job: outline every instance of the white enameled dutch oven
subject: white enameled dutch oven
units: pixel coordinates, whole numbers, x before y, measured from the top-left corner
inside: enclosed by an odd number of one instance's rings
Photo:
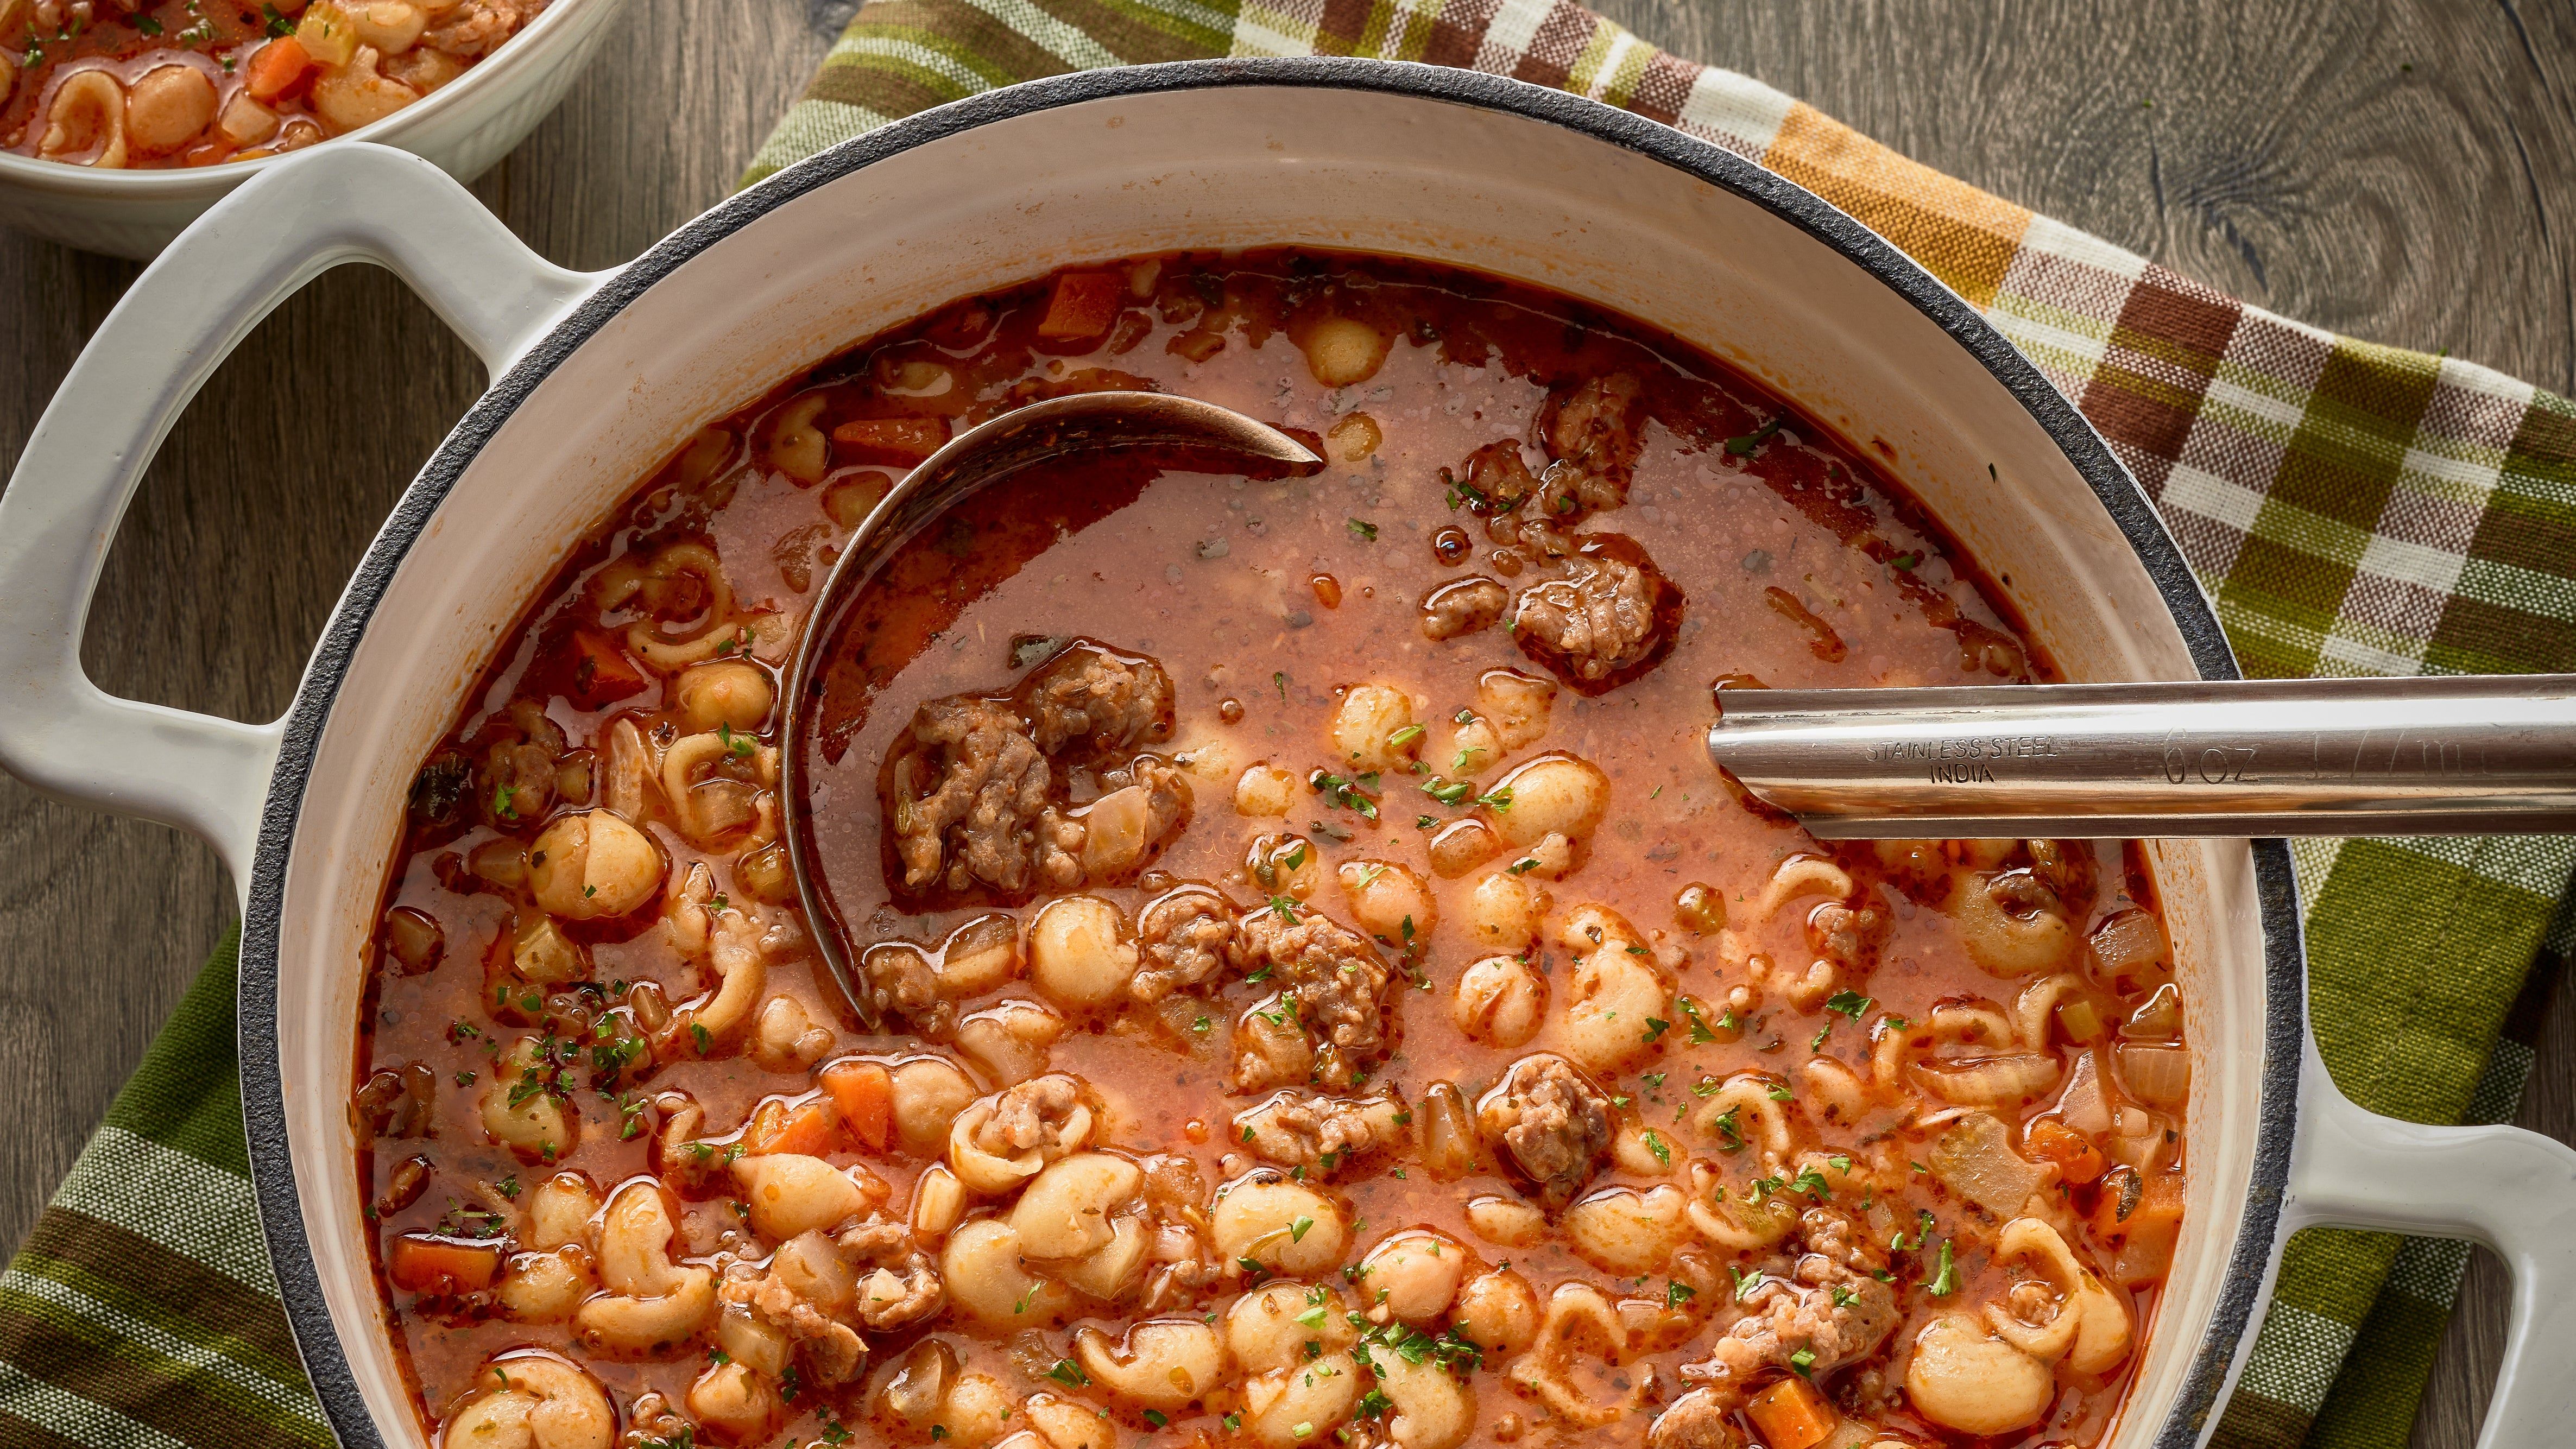
[[[1856,441],[1887,443],[1895,470],[2005,586],[2050,654],[2079,682],[2234,675],[2215,617],[2144,497],[2075,410],[1965,304],[1880,238],[1810,194],[1722,150],[1605,106],[1524,84],[1454,70],[1353,61],[1201,62],[1070,76],[965,99],[844,144],[723,203],[618,271],[580,276],[545,264],[426,162],[375,147],[333,146],[254,179],[147,270],[94,339],[35,431],[0,508],[0,761],[50,793],[195,829],[220,849],[242,891],[241,1062],[250,1148],[270,1249],[307,1366],[344,1444],[418,1446],[425,1436],[392,1353],[368,1253],[348,1111],[362,962],[410,780],[497,638],[570,547],[687,436],[820,357],[944,302],[1076,262],[1176,249],[1295,243],[1426,257],[1541,283],[1662,325],[1744,368]],[[2576,1152],[2514,1128],[2429,1129],[2367,1115],[2335,1091],[2308,1040],[2289,853],[2272,842],[2160,842],[2151,850],[2190,1007],[2194,1055],[2188,1219],[2115,1445],[2177,1449],[2205,1441],[2263,1317],[2282,1241],[2298,1227],[2329,1224],[2465,1236],[2496,1247],[2518,1275],[2508,1355],[2482,1445],[2562,1443],[2576,1417]],[[106,697],[80,671],[81,622],[116,525],[159,438],[229,347],[286,294],[329,265],[363,258],[399,271],[487,360],[493,381],[401,500],[334,613],[288,714],[257,727]]]

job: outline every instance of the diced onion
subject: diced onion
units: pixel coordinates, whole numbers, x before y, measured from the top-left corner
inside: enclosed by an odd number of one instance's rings
[[[2121,1084],[2128,1095],[2153,1107],[2179,1107],[2187,1097],[2190,1075],[2190,1054],[2184,1046],[2125,1042],[2115,1047],[2115,1060]]]
[[[2047,1180],[2047,1172],[2023,1159],[2011,1149],[2009,1129],[1991,1113],[1971,1112],[1959,1120],[1930,1149],[1928,1164],[1933,1174],[1958,1193],[2002,1218],[2018,1215],[2031,1195]]]
[[[1984,1106],[2024,1103],[2037,1097],[2056,1084],[2061,1070],[2057,1058],[2042,1053],[2016,1053],[1949,1061],[1913,1063],[1909,1073],[1916,1084],[1924,1090],[1953,1104]]]
[[[2113,1124],[2111,1109],[2102,1085],[2098,1053],[2087,1051],[2078,1056],[2058,1105],[2059,1115],[2068,1126],[2096,1137],[2109,1132]]]

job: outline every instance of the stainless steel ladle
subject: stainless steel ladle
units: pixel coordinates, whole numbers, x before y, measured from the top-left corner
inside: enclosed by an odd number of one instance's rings
[[[1824,838],[2195,836],[2554,833],[2576,831],[2576,674],[2228,681],[1860,690],[1720,690],[1706,745],[1713,760],[1753,794]]]
[[[867,1026],[879,1025],[868,993],[861,989],[836,905],[823,887],[810,835],[804,760],[822,663],[848,603],[904,545],[961,500],[1008,475],[1074,453],[1113,448],[1167,450],[1177,466],[1204,458],[1215,468],[1268,464],[1294,474],[1317,471],[1324,461],[1293,437],[1219,405],[1181,396],[1131,390],[1070,395],[1020,407],[961,432],[904,476],[859,525],[821,585],[786,673],[780,796],[790,869],[820,954]]]

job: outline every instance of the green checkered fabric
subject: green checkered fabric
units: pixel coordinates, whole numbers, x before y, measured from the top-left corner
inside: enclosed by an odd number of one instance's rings
[[[1824,196],[1898,244],[1980,309],[2082,409],[2147,488],[2213,597],[2246,670],[2273,676],[2576,670],[2576,408],[2478,365],[2344,339],[2241,304],[2127,252],[1914,164],[1755,80],[1660,52],[1566,0],[880,0],[861,11],[751,167],[749,181],[892,119],[987,88],[1077,69],[1188,58],[1325,53],[1468,66],[1587,94],[1736,151]],[[231,1034],[234,963],[220,950],[0,1284],[0,1446],[320,1444],[330,1439],[295,1365],[250,1205]],[[2366,1107],[2427,1123],[2509,1119],[2528,1067],[2539,984],[2554,977],[2576,928],[2549,929],[2576,855],[2565,839],[2361,840],[2306,842],[2298,852],[2318,1043],[2339,1085]],[[2254,1358],[2215,1435],[2229,1449],[2403,1445],[2468,1258],[2460,1244],[2313,1231],[2293,1241]]]

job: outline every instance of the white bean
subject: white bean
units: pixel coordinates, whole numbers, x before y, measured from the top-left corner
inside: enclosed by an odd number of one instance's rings
[[[603,809],[564,815],[546,826],[529,853],[528,885],[539,906],[557,919],[584,920],[622,916],[641,907],[661,889],[667,869],[662,851],[647,834],[613,812]]]

